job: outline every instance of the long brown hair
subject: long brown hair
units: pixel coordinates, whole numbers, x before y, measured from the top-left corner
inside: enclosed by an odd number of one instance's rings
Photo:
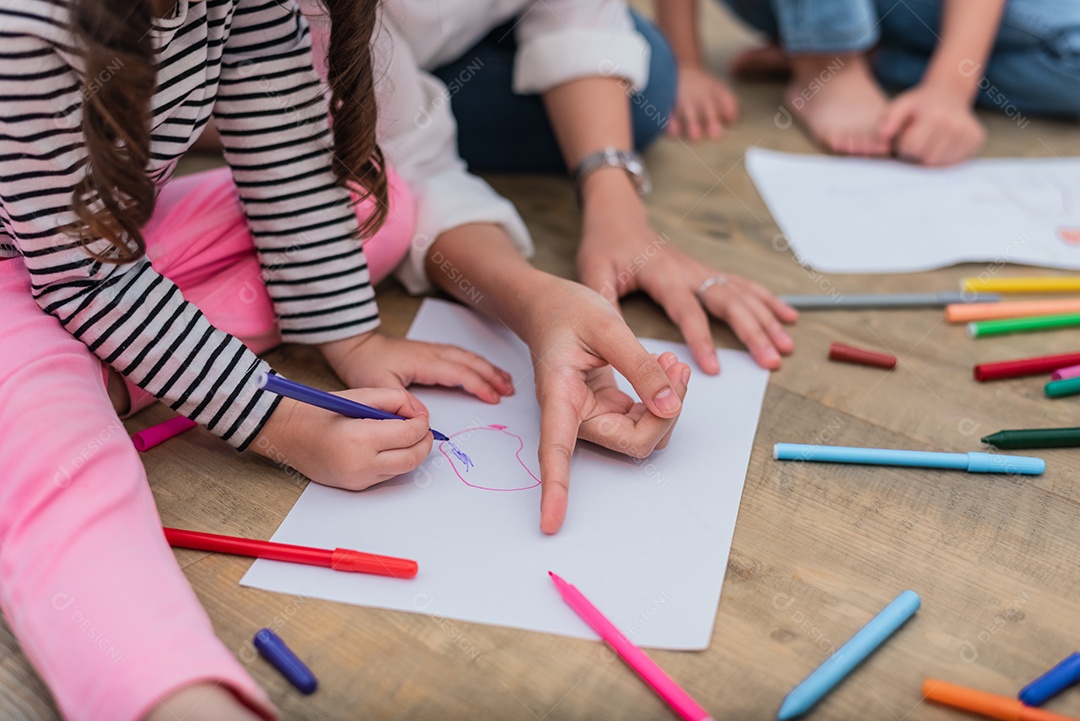
[[[377,110],[374,89],[374,77],[371,41],[377,22],[379,0],[320,0],[330,17],[331,32],[327,55],[327,79],[331,92],[330,105],[334,142],[333,168],[339,182],[357,192],[362,200],[370,197],[375,200],[373,213],[360,225],[361,237],[371,237],[383,224],[388,213],[388,182],[384,157],[376,139]]]
[[[119,263],[130,262],[142,256],[145,250],[141,229],[151,217],[157,190],[145,171],[151,154],[150,106],[156,83],[155,59],[151,30],[153,18],[149,2],[122,3],[97,0],[73,0],[71,14],[72,29],[83,56],[84,70],[80,92],[82,99],[82,129],[86,150],[86,173],[73,190],[72,205],[79,222],[73,228],[85,245],[103,238],[112,246],[101,253],[86,249],[97,260]]]
[[[125,3],[99,0],[71,0],[71,27],[85,67],[81,80],[82,114],[81,128],[86,150],[86,173],[73,190],[72,205],[78,220],[71,229],[85,246],[100,239],[112,246],[102,252],[86,251],[102,262],[125,263],[139,259],[146,252],[142,229],[152,216],[157,190],[147,172],[151,142],[151,104],[156,85],[156,60],[152,34],[153,12],[151,0]],[[371,237],[384,222],[388,212],[388,193],[385,163],[375,137],[377,114],[370,43],[377,22],[378,0],[322,0],[332,22],[327,62],[331,94],[330,111],[333,122],[333,169],[340,185],[358,193],[361,199],[374,198],[373,213],[360,226],[361,237]]]

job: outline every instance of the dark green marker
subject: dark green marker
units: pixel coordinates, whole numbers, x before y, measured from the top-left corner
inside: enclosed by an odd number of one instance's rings
[[[1080,428],[1047,428],[1045,429],[1003,430],[982,438],[982,442],[1001,449],[1051,448],[1056,447],[1080,447]]]

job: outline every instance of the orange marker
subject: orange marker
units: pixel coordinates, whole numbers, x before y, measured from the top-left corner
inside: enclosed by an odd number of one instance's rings
[[[1077,721],[1076,719],[1025,705],[1017,699],[984,692],[935,679],[925,679],[922,686],[923,696],[928,700],[1001,721]]]
[[[961,323],[973,321],[1013,318],[1055,314],[1076,313],[1080,312],[1080,299],[1057,299],[1051,300],[987,303],[953,304],[946,306],[945,317],[948,323]]]

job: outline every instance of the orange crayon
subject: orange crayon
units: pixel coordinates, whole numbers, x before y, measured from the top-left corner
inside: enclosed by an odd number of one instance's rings
[[[935,679],[925,679],[922,686],[923,696],[928,700],[1001,721],[1077,721],[1076,719],[1025,705],[1017,699],[985,692]]]
[[[1055,314],[1076,313],[1080,312],[1080,299],[1057,299],[1051,300],[986,303],[952,304],[946,306],[945,315],[946,321],[950,323],[962,323],[974,321],[1024,317]]]

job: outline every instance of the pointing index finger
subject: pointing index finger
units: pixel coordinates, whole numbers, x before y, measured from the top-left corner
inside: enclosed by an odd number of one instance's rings
[[[579,415],[570,400],[549,383],[538,389],[538,398],[541,409],[541,423],[539,449],[539,457],[541,480],[541,530],[547,534],[555,534],[561,527],[565,518],[568,502],[570,465],[577,438],[580,421]]]

